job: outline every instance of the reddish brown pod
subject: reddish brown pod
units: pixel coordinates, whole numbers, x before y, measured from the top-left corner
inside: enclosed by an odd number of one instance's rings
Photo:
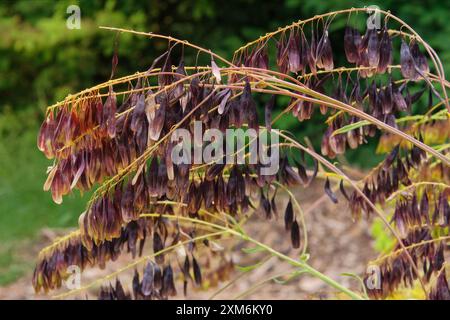
[[[251,284],[229,279],[240,279],[239,270],[260,272],[267,261],[276,261],[275,269],[285,263],[293,273],[278,275],[275,282],[297,281],[298,275],[315,277],[327,285],[323,293],[313,292],[311,298],[333,297],[386,299],[421,290],[428,299],[449,299],[446,264],[450,216],[449,123],[445,100],[448,83],[443,76],[442,64],[432,48],[398,18],[377,8],[384,21],[379,27],[359,23],[367,8],[353,8],[318,15],[275,30],[237,49],[231,59],[186,41],[154,33],[144,35],[167,42],[167,49],[142,72],[115,79],[118,55],[114,55],[110,80],[71,96],[48,108],[37,138],[38,149],[54,162],[48,170],[44,190],[51,192],[54,201],[60,205],[66,195],[79,191],[90,192],[90,198],[78,221],[78,229],[43,249],[39,255],[32,282],[36,292],[48,292],[62,288],[72,265],[81,269],[118,267],[113,272],[79,288],[58,294],[59,299],[88,293],[104,300],[143,300],[168,299],[182,295],[196,297],[202,289],[214,296],[236,287],[245,288],[234,296],[242,298],[254,292]],[[348,212],[349,221],[367,229],[366,236],[372,235],[372,223],[383,223],[383,236],[392,244],[368,264],[380,275],[376,282],[371,275],[360,274],[366,288],[347,287],[309,262],[317,241],[308,241],[311,231],[322,229],[319,211],[326,217],[340,218]],[[361,151],[371,168],[363,169],[353,166],[354,150]],[[289,129],[313,128],[306,136],[297,136]],[[105,28],[138,36],[142,32],[113,28]],[[333,241],[334,231],[320,241]],[[282,234],[269,237],[282,229]]]

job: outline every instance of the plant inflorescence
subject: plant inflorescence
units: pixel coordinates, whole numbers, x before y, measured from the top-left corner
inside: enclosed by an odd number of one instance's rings
[[[238,49],[230,61],[211,51],[185,41],[162,35],[105,27],[111,30],[167,40],[168,50],[156,59],[147,71],[113,79],[118,57],[114,54],[111,80],[67,97],[64,101],[49,107],[38,137],[38,148],[53,162],[43,189],[51,191],[54,202],[61,203],[64,196],[76,189],[83,191],[95,190],[79,220],[79,229],[40,251],[32,284],[37,292],[57,289],[68,276],[67,267],[75,265],[83,270],[95,266],[102,268],[124,251],[129,252],[133,261],[123,268],[90,284],[62,293],[58,298],[78,294],[96,285],[102,285],[99,294],[100,299],[164,299],[177,294],[179,279],[186,295],[189,286],[207,288],[229,280],[234,268],[230,243],[234,239],[251,243],[253,252],[265,252],[293,266],[292,277],[305,273],[316,277],[352,298],[386,298],[401,287],[420,287],[429,299],[450,299],[446,270],[445,250],[449,239],[450,209],[449,131],[447,88],[443,67],[435,51],[408,25],[390,13],[377,9],[376,13],[383,17],[380,25],[362,30],[352,23],[353,19],[369,10],[364,8],[338,11],[299,21],[264,36]],[[397,243],[390,251],[369,263],[380,271],[375,275],[363,275],[364,287],[354,292],[313,268],[308,262],[308,240],[304,211],[291,189],[297,186],[306,188],[317,179],[323,179],[324,194],[337,204],[339,189],[353,219],[376,217],[383,221]],[[259,163],[174,163],[172,154],[176,144],[170,137],[180,128],[193,133],[195,121],[200,121],[204,130],[216,129],[223,133],[229,128],[250,128],[258,132],[275,132],[279,141],[267,147],[280,149],[278,173],[263,175]],[[268,220],[283,214],[284,225],[293,247],[299,250],[299,257],[292,258],[249,236],[244,225],[255,212]],[[386,158],[362,179],[354,180],[332,160],[372,139],[379,139],[378,151],[386,153]],[[319,112],[326,117],[327,130],[323,132],[320,154],[308,143],[302,144],[287,132],[275,130],[277,122],[290,114],[303,123]],[[335,48],[331,35],[333,21],[344,17],[348,18],[342,41],[346,60],[340,67],[333,54]],[[184,50],[192,50],[211,59],[208,66],[184,65]],[[119,280],[120,273],[135,269],[130,291]],[[289,102],[274,118],[272,114],[280,96],[288,98]],[[277,197],[289,197],[286,208],[277,208]],[[417,107],[426,98],[428,108]],[[106,280],[115,280],[114,284],[103,286]],[[153,250],[147,255],[147,242]]]

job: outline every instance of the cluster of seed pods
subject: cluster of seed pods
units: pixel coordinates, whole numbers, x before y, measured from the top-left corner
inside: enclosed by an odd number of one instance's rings
[[[146,239],[150,239],[155,254],[179,242],[188,235],[192,240],[200,231],[175,225],[162,216],[187,217],[205,221],[209,219],[204,213],[225,214],[237,219],[252,210],[259,210],[266,219],[279,216],[275,201],[278,186],[308,186],[318,173],[319,165],[314,159],[313,175],[307,175],[306,164],[282,152],[278,172],[271,175],[261,175],[258,164],[236,164],[208,163],[201,168],[191,164],[174,164],[171,156],[175,144],[168,139],[175,128],[185,129],[195,137],[194,121],[201,121],[203,130],[247,127],[259,132],[262,121],[258,117],[258,105],[254,97],[258,87],[257,77],[240,72],[226,74],[228,86],[223,73],[212,57],[211,68],[188,70],[182,57],[177,66],[172,66],[174,44],[155,61],[148,71],[130,80],[109,83],[68,99],[61,105],[48,110],[38,136],[38,147],[53,163],[43,189],[51,191],[53,199],[57,204],[74,189],[89,191],[97,184],[101,184],[79,221],[79,233],[40,255],[33,279],[34,289],[47,291],[60,287],[69,265],[103,267],[107,261],[116,259],[125,247],[134,257],[142,255]],[[358,71],[335,72],[335,60],[329,32],[330,21],[317,20],[311,23],[310,35],[304,26],[288,28],[276,41],[276,72],[295,78],[309,89],[356,108],[397,129],[399,117],[412,112],[412,107],[429,88],[429,109],[436,91],[430,82],[428,61],[415,38],[406,41],[402,36],[400,47],[400,80],[394,80],[394,38],[386,23],[380,30],[367,28],[363,36],[355,27],[345,27],[343,43],[346,59]],[[414,247],[406,253],[397,245],[399,253],[385,260],[381,267],[383,277],[381,289],[368,291],[373,298],[384,298],[402,285],[411,286],[419,276],[412,268],[410,258],[423,268],[424,277],[428,282],[434,274],[438,279],[436,288],[431,291],[430,298],[445,298],[445,272],[441,272],[443,246],[435,247],[431,231],[433,227],[447,228],[450,218],[447,190],[433,190],[401,196],[396,203],[392,222],[400,234],[404,247],[430,240],[430,245]],[[207,276],[211,284],[224,281],[232,270],[233,262],[221,254],[219,266],[212,271],[201,267],[197,243],[193,240],[185,248],[184,261],[177,266],[164,254],[158,255],[144,267],[142,277],[135,271],[132,294],[125,291],[118,278],[114,286],[101,287],[100,299],[165,299],[177,293],[174,273],[180,272],[185,293],[189,281],[199,287]],[[368,202],[384,205],[390,196],[416,182],[412,175],[431,166],[424,152],[416,146],[405,146],[396,141],[383,163],[364,180],[362,191],[366,198],[356,191],[348,194],[341,182],[340,188],[349,205],[353,218],[359,218],[364,210],[368,215],[374,211]],[[376,135],[378,128],[372,124],[360,126],[342,133],[336,131],[360,121],[358,117],[333,110],[325,105],[296,97],[291,99],[287,110],[301,122],[310,119],[317,108],[328,117],[328,127],[322,136],[321,153],[331,159],[346,152],[347,147],[354,149]],[[268,41],[262,41],[252,48],[247,48],[234,57],[233,65],[262,71],[271,69]],[[284,211],[284,223],[294,248],[301,248],[301,231],[291,198]],[[270,131],[272,127],[272,113],[277,101],[274,94],[264,107],[264,128]],[[433,170],[440,170],[442,182],[450,181],[448,170],[441,164],[432,164]],[[335,203],[339,202],[327,177],[323,191]],[[418,128],[414,134],[420,141],[428,129],[426,125]],[[450,126],[436,121],[444,129],[434,134],[442,137]],[[416,91],[417,84],[423,79],[427,86]],[[216,255],[205,240],[202,247]],[[122,91],[123,83],[128,83],[127,91]],[[150,213],[160,217],[142,217]]]

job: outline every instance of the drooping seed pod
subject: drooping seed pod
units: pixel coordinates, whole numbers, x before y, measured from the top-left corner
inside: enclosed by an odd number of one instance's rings
[[[177,294],[176,288],[174,283],[173,272],[172,268],[169,263],[165,268],[164,267],[162,278],[162,287],[160,291],[163,297],[174,296]]]
[[[345,28],[344,37],[344,48],[347,60],[351,63],[356,63],[360,60],[359,53],[359,47],[361,40],[361,36],[359,32],[359,31],[352,27],[347,25]]]
[[[151,295],[153,291],[154,273],[154,264],[150,260],[145,268],[143,276],[141,285],[140,286],[140,290],[143,296],[149,296]]]
[[[334,68],[333,55],[331,44],[328,33],[328,29],[327,29],[325,30],[324,30],[323,34],[317,46],[317,66],[324,69],[328,71],[332,70]]]
[[[291,226],[291,235],[292,247],[296,249],[298,249],[300,246],[300,229],[297,220],[294,220]]]
[[[388,66],[392,64],[392,41],[390,37],[389,33],[385,26],[382,30],[381,33],[381,37],[379,47],[379,59],[377,72],[379,73],[383,73],[387,70]]]
[[[324,187],[325,192],[329,198],[330,198],[333,203],[338,203],[338,200],[336,196],[333,191],[332,191],[330,186],[330,182],[328,178],[327,176],[327,178]]]
[[[404,39],[403,38],[401,44],[400,57],[401,71],[404,78],[414,80],[417,78],[417,74],[414,60],[411,53],[409,45],[406,43]]]
[[[285,226],[285,230],[288,231],[291,229],[294,219],[294,213],[291,199],[290,199],[285,210],[284,219]]]
[[[428,73],[429,71],[429,67],[427,59],[425,55],[420,51],[419,46],[417,41],[413,39],[410,44],[410,51],[411,55],[414,60],[416,68],[420,71],[422,76]]]
[[[367,35],[368,37],[367,44],[367,48],[368,66],[376,68],[379,64],[380,56],[380,43],[377,30],[376,28],[371,28],[373,29],[369,29],[369,31]]]
[[[300,72],[303,68],[303,67],[301,63],[301,56],[299,38],[295,31],[291,30],[289,38],[287,44],[287,49],[286,47],[287,52],[289,71],[295,73]]]
[[[194,278],[195,283],[199,286],[201,286],[202,282],[202,275],[200,267],[195,257],[192,257],[193,266]]]

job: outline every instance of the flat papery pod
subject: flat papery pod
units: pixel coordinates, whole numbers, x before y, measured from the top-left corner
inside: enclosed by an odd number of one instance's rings
[[[390,168],[392,164],[395,160],[398,155],[400,147],[398,144],[397,146],[392,149],[392,150],[386,158],[383,164],[383,168],[386,169]]]
[[[167,190],[168,176],[167,172],[166,163],[164,159],[162,159],[158,167],[158,174],[157,179],[156,192],[158,197],[162,197],[166,194]]]
[[[367,52],[369,65],[371,67],[378,67],[380,56],[380,47],[378,33],[376,28],[373,28],[369,30],[368,37]]]
[[[278,40],[276,45],[277,49],[277,65],[281,73],[287,73],[289,70],[289,60],[287,54],[286,45],[286,41],[283,36],[279,41]]]
[[[301,41],[300,45],[301,51],[301,55],[300,59],[303,66],[303,72],[307,72],[306,71],[307,66],[309,66],[311,70],[311,72],[315,72],[315,67],[310,46],[302,29],[301,32]]]
[[[295,164],[297,169],[298,174],[301,180],[301,183],[304,185],[308,184],[308,178],[305,167],[298,161],[294,159]]]
[[[159,100],[159,107],[157,107],[153,121],[149,124],[149,135],[150,139],[154,141],[158,141],[159,138],[164,125],[165,117],[166,117],[167,99],[163,98]]]
[[[350,198],[347,193],[344,187],[343,179],[342,181],[341,179],[339,186],[340,190],[342,194],[348,202],[349,200],[350,202]]]
[[[174,282],[173,272],[172,267],[169,265],[164,268],[162,278],[162,282],[161,295],[166,297],[169,296],[175,296],[177,293]]]
[[[53,113],[50,113],[44,121],[41,126],[39,132],[37,142],[38,149],[49,159],[53,158],[55,156],[54,152],[55,152],[53,145],[53,133],[56,127],[56,124],[53,118]]]
[[[171,84],[173,81],[173,75],[171,75],[172,71],[171,53],[172,47],[166,52],[164,63],[161,69],[161,73],[158,76],[158,84],[161,88]]]
[[[71,190],[76,187],[77,184],[86,167],[85,157],[81,156],[76,159],[74,168],[72,169],[76,170],[75,175],[74,173],[73,178],[70,187]]]
[[[411,55],[414,60],[416,66],[419,71],[424,75],[429,72],[429,67],[427,59],[425,55],[421,52],[417,41],[416,40],[412,40],[410,44],[410,49]]]
[[[325,192],[332,201],[334,204],[338,203],[338,200],[336,196],[333,191],[332,191],[330,186],[330,182],[328,178],[327,176],[327,178],[324,187]]]
[[[184,86],[182,81],[181,80],[188,74],[186,73],[184,60],[183,57],[180,61],[178,66],[175,72],[178,76],[175,76],[174,79],[177,82],[179,82],[175,87],[173,91],[173,95],[175,98],[179,98],[183,95],[184,91]]]
[[[216,80],[216,83],[220,83],[221,81],[221,74],[220,69],[214,60],[213,58],[211,61],[211,69],[212,73],[214,76]]]
[[[201,286],[202,282],[202,276],[201,269],[195,257],[192,257],[193,266],[194,280],[196,284],[196,285]]]
[[[297,220],[294,220],[294,221],[291,226],[291,240],[293,248],[297,249],[298,248],[300,247],[300,229]]]
[[[395,84],[393,84],[392,88],[392,98],[397,110],[400,111],[406,111],[408,110],[408,106],[406,101],[401,92],[400,92]]]
[[[355,149],[361,144],[364,142],[363,137],[362,130],[355,129],[347,132],[347,135],[346,140],[348,144],[351,149]]]
[[[383,112],[383,114],[391,114],[393,109],[393,96],[392,81],[390,81],[383,91],[382,100],[381,100]]]
[[[263,46],[256,51],[254,56],[252,65],[257,68],[269,70],[269,57],[268,55],[266,46],[263,45]]]
[[[43,190],[46,191],[50,190],[53,180],[54,177],[56,172],[57,172],[58,168],[57,166],[53,166],[48,168],[47,173],[48,175],[43,187]]]
[[[444,269],[443,271],[440,271],[434,286],[431,290],[429,294],[429,299],[432,300],[450,300],[450,290],[448,285],[448,281],[446,277],[446,273]]]
[[[174,169],[174,165],[172,159],[172,157],[173,143],[168,143],[166,150],[165,161],[165,163],[167,171],[167,178],[170,180],[174,180],[175,176]]]
[[[388,31],[385,26],[381,32],[381,36],[379,54],[378,73],[383,73],[387,70],[388,66],[392,64],[392,41]]]
[[[291,186],[298,185],[303,183],[302,179],[299,174],[299,173],[294,170],[289,164],[286,164],[284,168],[284,174],[285,180],[288,186]]]
[[[344,35],[344,48],[347,60],[351,63],[357,63],[359,60],[359,50],[357,41],[361,39],[361,35],[360,35],[359,31],[352,27],[347,25],[345,28]]]
[[[291,30],[289,38],[287,45],[287,53],[288,59],[289,71],[295,73],[302,70],[303,66],[301,64],[301,58],[300,47],[299,38],[295,31],[296,30]]]
[[[60,204],[62,203],[62,198],[64,187],[63,176],[60,171],[60,170],[56,169],[51,182],[51,188],[52,198],[55,203]]]
[[[401,72],[404,78],[414,80],[417,78],[417,75],[415,63],[411,53],[409,45],[402,39],[400,54],[400,56]]]
[[[332,133],[332,127],[330,126],[325,132],[322,138],[321,145],[321,151],[322,155],[327,156],[331,158],[333,158],[335,155],[331,149],[329,142],[329,139]]]
[[[155,267],[153,261],[149,261],[144,270],[142,281],[140,288],[141,293],[145,296],[150,296],[154,289],[154,285]]]
[[[219,101],[218,112],[219,114],[223,114],[227,111],[226,109],[227,103],[232,94],[232,93],[231,89],[226,89],[222,91],[216,96]]]
[[[115,137],[116,125],[116,120],[117,100],[115,92],[112,89],[112,87],[110,87],[108,96],[103,107],[103,123],[106,128],[108,135],[111,139]]]
[[[158,170],[159,166],[157,157],[152,157],[148,171],[147,176],[147,184],[148,192],[150,197],[157,197],[158,193],[157,187],[158,181]]]
[[[265,195],[261,192],[260,204],[260,208],[266,219],[270,219],[271,217],[271,206],[270,202]]]
[[[291,227],[294,220],[294,213],[291,199],[290,199],[285,210],[284,218],[285,228],[286,231],[289,231]]]
[[[133,110],[131,123],[130,128],[133,132],[137,132],[141,127],[144,120],[145,109],[146,107],[145,99],[145,95],[141,94],[138,99],[136,104]]]
[[[145,100],[145,104],[144,111],[149,125],[152,123],[155,118],[156,114],[157,106],[155,98],[155,96],[151,90],[150,89],[147,93]]]
[[[317,66],[326,70],[326,71],[330,71],[334,68],[333,55],[331,44],[328,34],[328,30],[326,29],[323,34],[317,46]]]

